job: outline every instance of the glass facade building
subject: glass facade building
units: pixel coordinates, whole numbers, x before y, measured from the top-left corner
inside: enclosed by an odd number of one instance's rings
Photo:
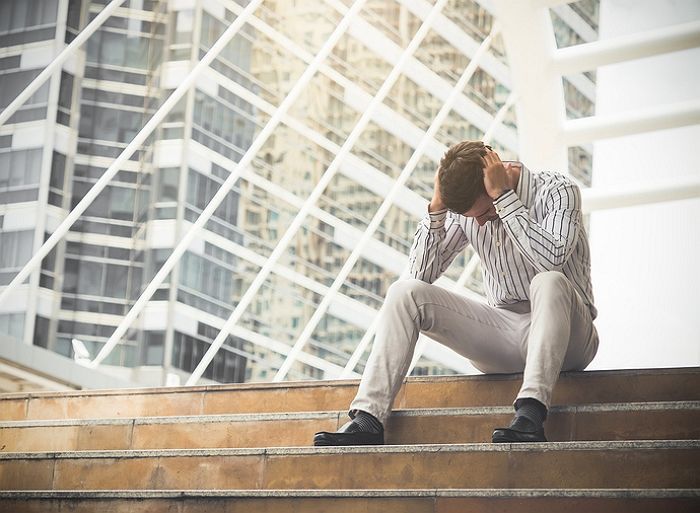
[[[0,305],[0,332],[20,342],[73,357],[72,339],[80,339],[94,357],[250,147],[344,15],[351,2],[338,0],[264,1],[174,109],[124,166],[16,294],[19,300]],[[427,15],[433,1],[369,0],[348,30],[179,261],[104,364],[126,379],[145,384],[164,384],[169,373],[184,379],[192,372],[265,263]],[[0,130],[0,285],[6,285],[90,189],[175,88],[249,3],[244,0],[128,0]],[[351,151],[202,377],[215,383],[271,380],[301,334],[477,48],[493,28],[494,16],[487,2],[449,0]],[[497,34],[493,44],[326,312],[286,378],[315,379],[338,377],[380,308],[387,289],[403,272],[416,226],[430,197],[436,165],[447,146],[464,139],[480,139],[493,127],[492,145],[504,159],[518,159],[517,122],[513,110],[494,123],[512,90],[503,42]],[[108,2],[95,0],[0,0],[0,109],[4,108]],[[597,39],[598,3],[592,0],[550,9],[558,47]],[[594,114],[596,73],[582,73],[564,79],[567,116],[571,119]],[[426,351],[413,368],[414,375],[465,372],[448,357]],[[591,185],[592,147],[569,148],[569,173],[584,185]],[[469,249],[455,260],[442,281],[447,287],[456,285],[472,255]],[[481,273],[477,265],[465,279],[465,292],[481,293]],[[367,350],[352,371],[361,374]]]

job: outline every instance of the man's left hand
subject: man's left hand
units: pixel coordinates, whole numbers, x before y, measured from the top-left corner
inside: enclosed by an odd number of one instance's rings
[[[481,158],[484,162],[484,185],[487,193],[491,199],[495,200],[505,192],[511,188],[511,180],[509,175],[511,171],[511,165],[507,164],[508,168],[504,166],[498,154],[494,151],[487,149],[487,155]]]

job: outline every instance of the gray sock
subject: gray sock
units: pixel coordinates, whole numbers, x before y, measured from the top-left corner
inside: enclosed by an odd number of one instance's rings
[[[547,409],[545,405],[539,401],[533,398],[524,398],[516,400],[515,406],[516,410],[515,417],[524,417],[531,421],[537,428],[541,427],[547,416]]]
[[[381,422],[377,418],[370,414],[366,412],[360,410],[356,410],[353,412],[355,416],[351,415],[351,416],[360,429],[365,432],[377,433],[382,431],[383,427]]]

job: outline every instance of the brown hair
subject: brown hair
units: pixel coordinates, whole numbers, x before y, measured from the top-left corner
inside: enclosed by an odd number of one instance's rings
[[[486,147],[482,141],[462,141],[450,147],[443,157],[440,162],[438,179],[442,201],[449,210],[459,213],[464,213],[472,207],[479,196],[485,193],[483,178],[484,163],[481,158],[486,155]]]

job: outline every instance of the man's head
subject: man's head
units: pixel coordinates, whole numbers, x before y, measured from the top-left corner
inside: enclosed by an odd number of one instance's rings
[[[463,141],[450,147],[441,160],[438,177],[441,198],[445,206],[451,211],[477,218],[480,225],[491,219],[495,218],[495,210],[486,193],[484,185],[484,163],[482,159],[490,148],[480,141]]]

